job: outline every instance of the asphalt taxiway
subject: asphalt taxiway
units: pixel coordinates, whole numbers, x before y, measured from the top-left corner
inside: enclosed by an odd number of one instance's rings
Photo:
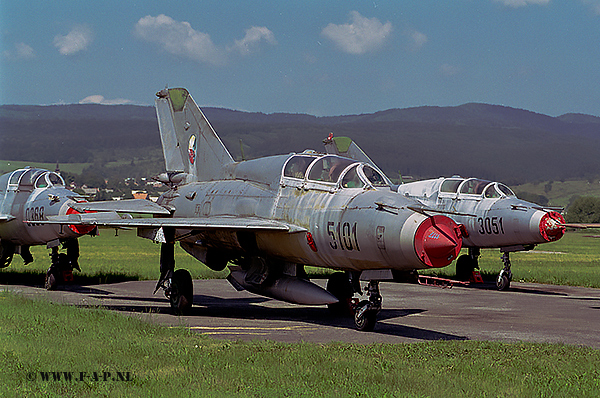
[[[156,281],[138,281],[88,286],[62,286],[56,291],[47,291],[40,287],[21,285],[0,285],[0,290],[9,290],[28,297],[84,307],[99,306],[163,325],[187,327],[199,333],[218,338],[240,340],[266,339],[284,342],[307,341],[321,343],[336,341],[355,343],[396,343],[438,340],[480,340],[514,342],[520,341],[562,343],[600,348],[600,289],[521,283],[512,283],[510,291],[500,292],[495,290],[464,287],[444,288],[405,284],[381,283],[380,287],[383,298],[383,307],[373,332],[355,331],[353,319],[332,316],[326,308],[294,305],[243,292],[237,292],[226,280],[196,280],[194,284],[194,305],[190,314],[185,316],[172,316],[169,304],[160,291],[153,296]],[[324,285],[325,280],[318,280],[318,284]]]

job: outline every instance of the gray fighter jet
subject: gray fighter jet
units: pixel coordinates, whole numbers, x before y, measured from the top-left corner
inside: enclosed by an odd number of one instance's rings
[[[436,211],[442,214],[446,214],[463,227],[463,246],[468,248],[468,254],[464,254],[459,257],[456,264],[457,278],[468,281],[477,265],[481,248],[499,248],[502,253],[503,268],[496,279],[496,285],[499,290],[505,290],[509,288],[512,275],[509,253],[519,251],[531,250],[538,244],[556,241],[564,235],[565,227],[563,216],[554,209],[545,207],[519,199],[509,187],[501,183],[474,178],[451,177],[434,179],[401,184],[396,191],[404,197],[416,200],[431,211]],[[344,154],[366,162],[372,162],[352,140],[346,137],[330,137],[324,141],[328,153]]]
[[[59,281],[71,280],[73,268],[78,269],[79,248],[77,238],[94,231],[94,226],[85,226],[67,225],[63,226],[40,224],[48,217],[78,213],[68,205],[86,200],[75,193],[65,188],[65,182],[59,173],[35,168],[23,168],[0,176],[0,269],[9,266],[15,254],[20,254],[26,265],[34,260],[29,246],[44,245],[51,249],[51,265],[46,274],[46,288],[53,289]],[[58,253],[61,243],[67,253]]]
[[[228,280],[235,288],[293,303],[309,305],[328,305],[336,312],[353,311],[356,325],[360,330],[372,330],[381,307],[379,281],[395,279],[416,269],[447,266],[456,258],[461,248],[461,229],[447,216],[425,214],[417,201],[403,197],[392,191],[388,179],[371,165],[344,157],[307,151],[238,162],[234,160],[188,92],[181,87],[157,92],[156,107],[167,172],[156,177],[171,188],[153,204],[154,218],[120,219],[113,215],[111,220],[93,220],[76,214],[51,218],[53,222],[110,227],[136,227],[139,235],[161,243],[160,264],[161,274],[156,289],[162,288],[176,311],[186,310],[193,304],[192,278],[185,269],[175,270],[174,247],[176,241],[188,253],[214,270],[222,270],[231,263]],[[120,202],[92,202],[70,205],[78,211],[136,212],[137,205]],[[306,265],[340,270],[329,279],[326,290],[308,280],[305,270]],[[367,301],[352,300],[353,293],[361,293],[360,280],[366,281]]]

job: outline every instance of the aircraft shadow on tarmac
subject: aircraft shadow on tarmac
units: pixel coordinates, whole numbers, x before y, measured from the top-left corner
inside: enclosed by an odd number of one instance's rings
[[[208,317],[247,320],[254,320],[293,321],[355,330],[354,321],[351,317],[334,317],[325,307],[270,307],[258,305],[273,300],[261,297],[251,298],[223,298],[206,295],[194,295],[194,305],[186,317]],[[425,312],[423,309],[383,309],[378,316],[378,322],[375,327],[374,333],[424,340],[466,340],[466,337],[413,327],[386,323],[385,320],[408,316]],[[111,310],[136,313],[172,314],[171,308],[163,297],[149,298],[134,298],[127,296],[116,296],[111,295],[98,297],[104,299],[137,301],[141,304],[111,304],[103,303],[101,307]]]
[[[560,292],[545,290],[537,288],[527,287],[519,287],[518,284],[512,284],[510,287],[509,292],[520,293],[541,295],[560,296],[566,296],[568,294]],[[496,291],[497,289],[495,283],[487,283],[480,285],[471,285],[466,288],[473,289],[489,290]],[[549,286],[558,287],[553,285],[547,285]],[[502,294],[506,294],[506,292],[502,292]]]
[[[8,270],[4,271],[0,271],[0,284],[9,285],[20,285],[43,288],[45,281],[46,273],[41,271],[19,271]],[[93,276],[74,273],[74,282],[59,285],[60,290],[63,288],[68,289],[72,287],[116,283],[139,280],[133,276],[117,273],[98,274]]]

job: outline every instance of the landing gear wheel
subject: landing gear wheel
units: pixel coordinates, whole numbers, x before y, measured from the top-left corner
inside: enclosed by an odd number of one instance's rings
[[[457,280],[462,281],[469,281],[475,268],[476,262],[472,259],[470,255],[466,254],[462,254],[457,260],[456,265],[456,276]]]
[[[58,285],[59,281],[59,276],[58,272],[54,267],[50,267],[47,271],[46,273],[45,282],[44,286],[46,290],[55,290]]]
[[[378,311],[370,308],[371,304],[369,300],[364,300],[359,303],[356,310],[355,317],[355,325],[358,330],[363,331],[372,331],[374,328]]]
[[[173,274],[171,281],[169,298],[171,306],[176,315],[186,314],[191,309],[193,301],[193,282],[190,273],[184,269],[178,269]]]
[[[507,273],[502,270],[499,274],[496,280],[496,285],[498,290],[500,291],[504,291],[509,289],[510,285],[510,279],[511,279]]]
[[[347,274],[343,272],[337,272],[332,274],[327,283],[327,291],[337,298],[340,302],[332,304],[328,304],[328,308],[331,313],[338,316],[351,316],[353,313],[352,304],[351,300],[354,293],[351,283]]]

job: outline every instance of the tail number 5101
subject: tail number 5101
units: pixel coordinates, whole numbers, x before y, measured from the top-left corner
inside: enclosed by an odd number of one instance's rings
[[[351,224],[348,222],[338,222],[336,223],[331,221],[327,223],[327,232],[331,239],[329,243],[330,247],[335,250],[339,249],[351,251],[354,250],[360,251],[360,250],[357,238],[357,223]]]

